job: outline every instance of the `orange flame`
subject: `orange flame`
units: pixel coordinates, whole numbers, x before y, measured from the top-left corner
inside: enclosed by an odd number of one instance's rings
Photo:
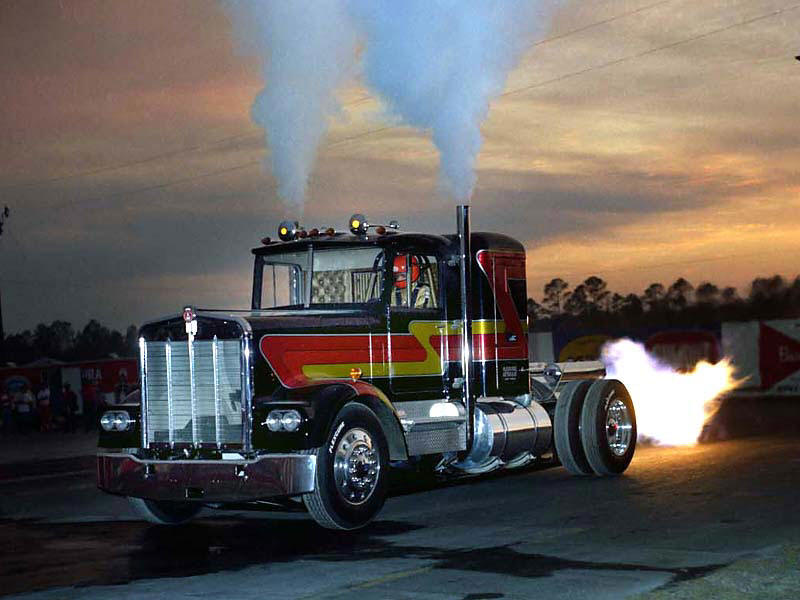
[[[715,413],[719,406],[718,397],[735,388],[740,382],[733,377],[734,369],[727,358],[713,364],[701,360],[690,372],[679,372],[647,352],[642,344],[624,338],[607,344],[602,349],[602,360],[606,366],[607,377],[621,380],[630,392],[635,407],[639,439],[644,438],[661,445],[692,445],[696,443],[705,424]]]

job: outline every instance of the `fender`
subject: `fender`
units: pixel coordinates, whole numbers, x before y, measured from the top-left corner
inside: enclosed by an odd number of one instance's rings
[[[391,460],[407,460],[408,456],[405,439],[395,409],[385,394],[375,386],[363,381],[352,381],[332,380],[317,382],[312,386],[286,390],[286,395],[257,399],[255,404],[253,441],[254,447],[271,451],[286,451],[317,448],[324,444],[333,421],[340,410],[347,403],[353,401],[363,404],[372,410],[380,421],[387,440]],[[270,410],[295,408],[304,415],[306,422],[299,432],[293,433],[272,433],[263,425]]]

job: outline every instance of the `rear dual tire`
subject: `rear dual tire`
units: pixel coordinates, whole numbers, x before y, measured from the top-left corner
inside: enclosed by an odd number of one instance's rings
[[[636,444],[637,431],[634,406],[626,387],[618,380],[571,381],[561,394],[557,404],[554,422],[556,451],[563,466],[571,473],[577,475],[597,474],[602,476],[617,475],[625,471],[632,460]]]

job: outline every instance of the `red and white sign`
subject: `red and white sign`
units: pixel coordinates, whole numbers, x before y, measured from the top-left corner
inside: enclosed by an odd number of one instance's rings
[[[724,354],[731,357],[736,368],[736,377],[747,379],[741,387],[742,391],[751,391],[769,395],[777,395],[800,396],[800,319],[736,323],[724,323],[722,329]]]

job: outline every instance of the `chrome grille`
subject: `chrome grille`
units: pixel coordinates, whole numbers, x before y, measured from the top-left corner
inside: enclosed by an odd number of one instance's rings
[[[145,403],[145,444],[166,443],[214,444],[219,446],[230,444],[242,444],[244,440],[242,400],[243,379],[242,340],[214,340],[174,341],[147,341],[142,344],[141,357]]]

